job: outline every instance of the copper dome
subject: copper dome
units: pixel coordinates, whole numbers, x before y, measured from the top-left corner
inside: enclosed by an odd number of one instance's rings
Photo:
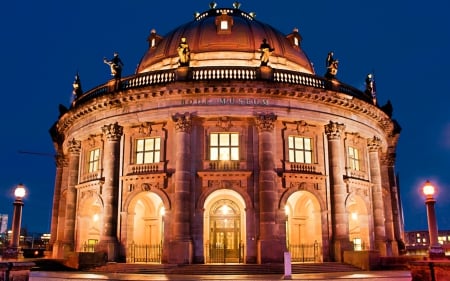
[[[136,73],[142,73],[157,70],[170,69],[178,67],[178,59],[177,48],[182,38],[186,38],[191,54],[190,67],[213,66],[260,66],[260,53],[259,48],[264,38],[274,50],[270,57],[268,65],[274,68],[290,70],[307,73],[314,74],[314,70],[307,56],[300,47],[301,37],[297,30],[288,35],[283,34],[271,26],[256,20],[253,16],[237,8],[229,9],[221,8],[217,9],[213,8],[203,13],[197,15],[193,21],[180,26],[162,37],[152,31],[149,38],[149,48],[139,63]]]

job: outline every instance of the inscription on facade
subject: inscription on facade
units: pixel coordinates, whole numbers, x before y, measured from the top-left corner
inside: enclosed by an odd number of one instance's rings
[[[269,104],[269,100],[267,99],[244,98],[202,98],[194,99],[196,98],[192,99],[182,99],[181,102],[182,105],[244,105],[242,106],[248,105],[252,106],[253,105],[257,105],[268,106]]]

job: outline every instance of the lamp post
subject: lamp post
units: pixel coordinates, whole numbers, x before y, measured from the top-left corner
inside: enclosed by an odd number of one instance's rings
[[[26,194],[26,190],[24,184],[19,184],[15,189],[14,193],[15,197],[15,200],[13,204],[14,208],[13,214],[12,229],[12,236],[9,247],[9,256],[17,258],[19,254],[19,247],[20,233],[22,214],[22,208],[24,204],[22,200]]]
[[[429,232],[429,244],[430,242],[429,251],[429,257],[432,259],[441,258],[445,257],[445,252],[441,245],[439,244],[438,239],[438,234],[437,223],[434,204],[435,205],[436,201],[433,196],[436,192],[435,188],[428,179],[423,186],[423,192],[425,196],[425,202],[427,209],[427,216]]]

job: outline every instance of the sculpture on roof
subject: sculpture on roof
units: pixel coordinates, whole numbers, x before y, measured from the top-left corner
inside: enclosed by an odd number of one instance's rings
[[[185,37],[184,36],[181,40],[177,49],[178,54],[179,58],[179,65],[182,66],[189,66],[190,58],[190,51],[189,46]]]
[[[366,85],[365,93],[371,95],[373,100],[373,103],[376,104],[377,102],[376,91],[375,80],[373,74],[368,74],[366,77],[365,83]]]
[[[80,78],[78,72],[75,76],[75,79],[72,85],[73,86],[73,90],[72,92],[75,99],[81,95],[82,95],[82,91]]]
[[[263,40],[260,46],[259,50],[261,53],[260,59],[261,61],[261,66],[267,66],[268,64],[269,58],[271,54],[274,50],[267,41],[268,40],[264,39]]]
[[[336,75],[338,70],[338,65],[339,61],[336,59],[334,59],[334,54],[333,52],[329,52],[327,56],[326,63],[327,71],[325,75],[326,78],[331,79],[335,78]]]
[[[111,60],[106,59],[108,58],[103,58],[104,63],[109,65],[110,66],[111,74],[115,79],[120,79],[121,77],[122,68],[124,64],[123,63],[119,57],[118,53],[116,52],[115,51],[114,56]]]

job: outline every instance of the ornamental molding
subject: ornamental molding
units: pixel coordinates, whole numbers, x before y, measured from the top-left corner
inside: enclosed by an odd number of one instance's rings
[[[80,154],[81,150],[81,141],[77,140],[75,140],[74,138],[68,142],[68,147],[69,153],[74,154]]]
[[[123,127],[119,125],[118,126],[118,122],[115,122],[115,123],[103,126],[102,129],[103,134],[106,136],[107,140],[112,141],[119,141],[121,137],[123,134]]]
[[[327,137],[331,140],[335,139],[339,139],[341,135],[344,131],[345,130],[345,126],[344,124],[340,124],[336,122],[330,121],[329,123],[324,126]]]
[[[367,144],[369,152],[378,152],[380,148],[382,143],[380,138],[379,138],[375,136],[372,138],[368,138],[367,140]]]
[[[256,125],[259,131],[262,132],[268,132],[273,131],[276,119],[277,119],[277,116],[273,113],[261,113],[257,115],[255,121],[256,121]]]
[[[178,113],[172,116],[172,120],[173,120],[175,124],[175,128],[177,132],[182,132],[189,133],[191,132],[192,124],[192,116],[190,113],[186,112],[187,113],[181,114]]]

